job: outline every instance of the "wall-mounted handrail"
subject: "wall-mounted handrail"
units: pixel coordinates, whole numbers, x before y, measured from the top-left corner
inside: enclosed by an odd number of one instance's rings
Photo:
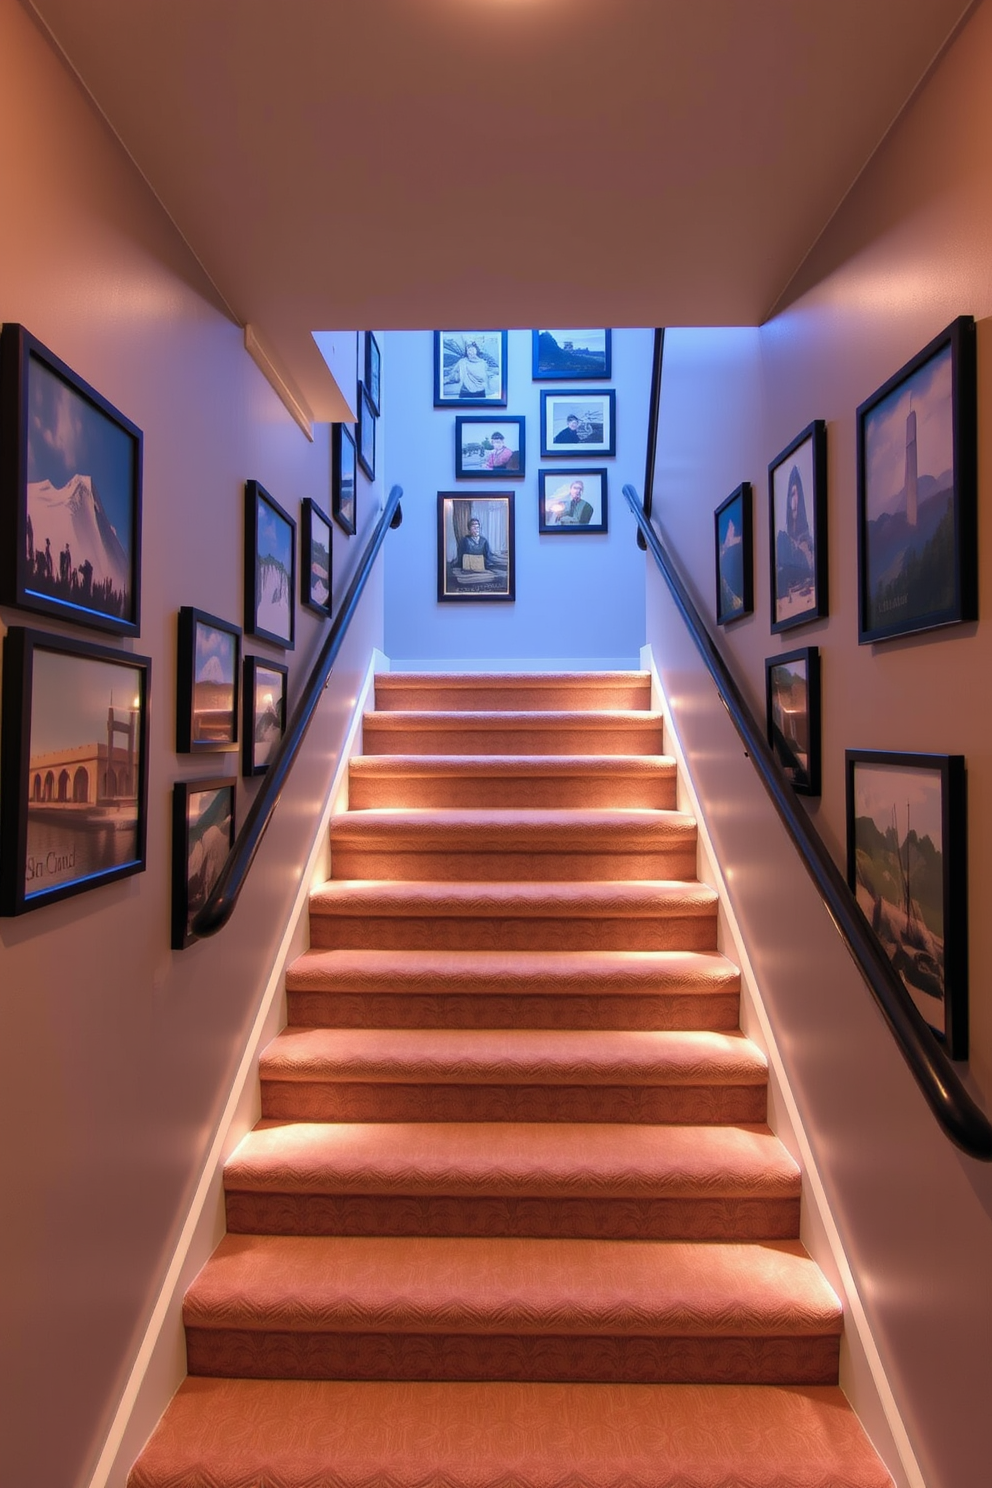
[[[392,490],[290,719],[281,742],[271,760],[259,790],[238,833],[229,856],[210,895],[189,928],[196,938],[215,934],[226,924],[234,909],[263,836],[269,824],[287,778],[300,749],[388,529],[400,526],[402,489],[396,484]]]
[[[665,332],[664,328],[654,328],[652,368],[649,401],[649,411],[645,466],[643,511],[649,522],[652,515],[653,492],[659,418]],[[646,550],[646,539],[638,526],[637,542],[642,551]]]
[[[957,1073],[906,992],[826,846],[803,809],[734,678],[701,617],[665,545],[644,512],[636,490],[626,483],[622,491],[637,521],[638,528],[666,583],[751,759],[791,839],[897,1041],[898,1046],[940,1125],[955,1144],[974,1158],[992,1162],[992,1124],[965,1089]]]

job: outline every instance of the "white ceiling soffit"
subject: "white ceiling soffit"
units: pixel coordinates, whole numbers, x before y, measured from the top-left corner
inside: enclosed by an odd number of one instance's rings
[[[755,324],[765,317],[969,5],[958,0],[420,0],[28,0],[234,312],[254,329],[318,418],[334,417],[339,401],[309,331],[345,327],[417,328],[448,324]]]

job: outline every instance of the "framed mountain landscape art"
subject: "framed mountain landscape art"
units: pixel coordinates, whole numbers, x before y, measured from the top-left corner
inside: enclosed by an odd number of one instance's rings
[[[8,323],[0,335],[0,602],[75,624],[124,635],[140,634],[140,576],[142,431],[19,324]]]
[[[972,317],[959,317],[868,399],[857,410],[859,642],[866,643],[977,618],[977,562],[976,331]]]
[[[532,380],[578,379],[607,380],[612,376],[611,329],[534,329],[532,333]]]
[[[326,618],[331,612],[331,571],[332,529],[330,519],[310,497],[303,500],[301,512],[301,600],[304,605]]]
[[[258,481],[248,480],[245,490],[245,632],[290,650],[295,647],[296,543],[296,523]]]
[[[275,750],[282,739],[285,727],[288,679],[288,666],[258,656],[246,656],[244,661],[242,774],[248,777],[265,773]]]

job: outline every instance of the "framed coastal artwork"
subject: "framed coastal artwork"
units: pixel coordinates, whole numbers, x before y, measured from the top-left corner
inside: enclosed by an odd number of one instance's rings
[[[376,444],[376,419],[369,396],[364,384],[360,383],[358,389],[358,416],[357,429],[358,463],[370,481],[375,481]]]
[[[286,722],[288,666],[258,656],[250,655],[244,658],[242,775],[249,776],[265,773],[275,750],[283,736]]]
[[[716,573],[716,621],[718,625],[726,625],[753,612],[753,494],[750,482],[743,482],[714,512]]]
[[[460,479],[491,479],[522,478],[525,473],[525,421],[524,417],[490,416],[481,415],[455,418],[455,476]]]
[[[826,471],[826,424],[818,419],[801,431],[769,465],[769,516],[771,599],[771,629],[774,634],[828,614]]]
[[[976,327],[972,317],[958,317],[857,409],[859,642],[867,643],[978,618]]]
[[[463,495],[455,492],[439,492],[437,499],[437,596],[439,601],[461,603],[476,601],[513,602],[515,595],[514,492]]]
[[[340,528],[348,535],[354,535],[356,528],[356,486],[357,454],[354,436],[346,425],[336,423],[332,428],[332,516]]]
[[[332,525],[326,513],[310,498],[304,498],[301,510],[301,603],[325,618],[331,614],[331,577]]]
[[[148,658],[54,633],[11,626],[3,645],[2,736],[0,743],[0,809],[5,827],[0,837],[0,914],[17,915],[143,871],[146,866],[147,796],[147,737],[151,663]]]
[[[766,659],[766,713],[768,741],[796,793],[819,797],[821,772],[821,691],[819,651],[817,647],[807,647]]]
[[[607,468],[594,468],[542,470],[538,472],[539,493],[538,498],[539,532],[546,535],[605,534],[608,530]]]
[[[579,380],[583,379],[608,380],[612,375],[611,329],[534,329],[532,333],[532,380]]]
[[[295,646],[296,547],[296,523],[258,481],[248,480],[245,489],[245,632],[290,650]]]
[[[954,1059],[965,1059],[968,1052],[968,973],[966,781],[964,756],[850,750],[846,752],[847,870],[849,885],[914,1005]]]
[[[241,628],[194,607],[182,607],[178,616],[176,745],[177,753],[207,753],[231,751],[237,748],[239,711]]]
[[[378,342],[373,332],[365,331],[365,368],[364,383],[373,412],[377,418],[381,413],[381,354]]]
[[[136,637],[140,631],[142,434],[139,428],[19,324],[7,323],[0,334],[0,603],[45,615],[65,623]]]
[[[228,778],[177,782],[173,790],[172,894],[171,945],[175,951],[193,945],[192,923],[213,889],[233,847],[235,822],[235,783]]]
[[[541,453],[543,458],[558,457],[576,459],[593,455],[612,456],[616,454],[616,392],[612,389],[541,391]]]
[[[446,407],[450,405],[505,407],[507,402],[507,367],[508,333],[504,330],[441,330],[434,332],[434,407]]]

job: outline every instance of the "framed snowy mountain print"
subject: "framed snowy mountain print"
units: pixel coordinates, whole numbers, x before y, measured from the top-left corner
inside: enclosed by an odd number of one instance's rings
[[[248,480],[245,489],[245,632],[290,650],[295,646],[296,547],[296,523],[258,481]]]
[[[19,324],[8,323],[0,335],[0,602],[74,624],[125,635],[140,634],[140,566],[142,431]]]

